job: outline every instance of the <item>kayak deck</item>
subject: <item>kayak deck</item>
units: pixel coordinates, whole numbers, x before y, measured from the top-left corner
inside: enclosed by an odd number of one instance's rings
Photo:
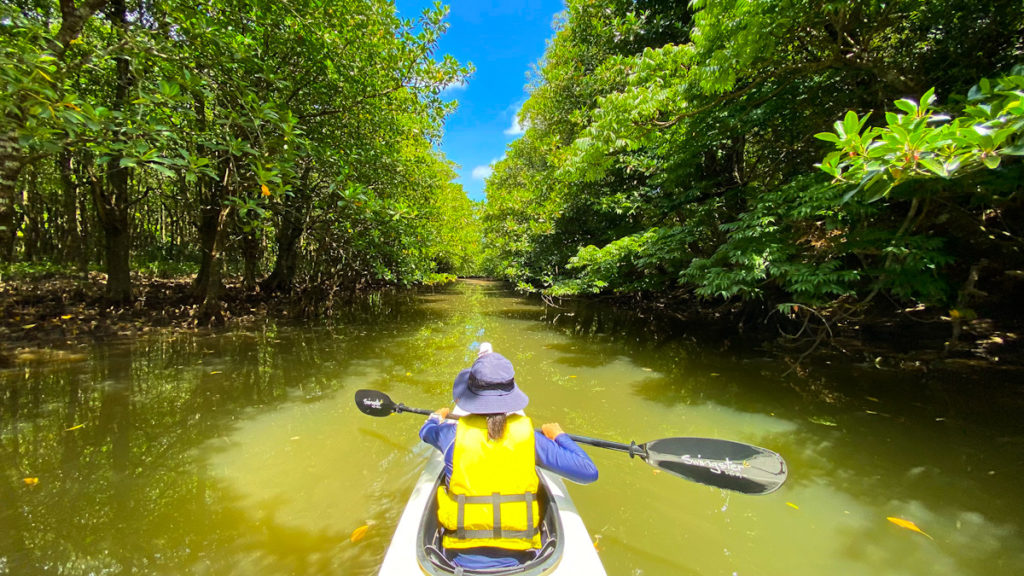
[[[462,569],[461,574],[536,576],[585,574],[599,576],[606,574],[584,524],[569,495],[563,482],[557,475],[538,469],[542,487],[540,498],[543,506],[545,519],[542,533],[546,542],[537,559],[514,568],[483,570]],[[442,476],[444,463],[439,453],[434,452],[429,459],[412,492],[380,569],[379,576],[392,576],[416,574],[447,575],[456,573],[441,553],[437,540],[435,493]]]

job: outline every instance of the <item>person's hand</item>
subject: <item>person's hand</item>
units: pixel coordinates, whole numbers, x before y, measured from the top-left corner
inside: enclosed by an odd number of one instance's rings
[[[548,438],[554,441],[557,436],[564,433],[561,427],[558,423],[547,423],[542,425],[541,429],[544,435]]]
[[[446,419],[450,412],[450,409],[447,407],[442,407],[431,414],[431,416],[435,416],[438,417],[438,420],[442,421]]]

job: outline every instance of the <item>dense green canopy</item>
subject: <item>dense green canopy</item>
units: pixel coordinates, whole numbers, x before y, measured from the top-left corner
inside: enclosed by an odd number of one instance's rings
[[[987,286],[1009,295],[1022,275],[1022,163],[1024,7],[1018,0],[776,1],[568,0],[520,115],[527,129],[488,178],[486,207],[474,206],[456,183],[453,166],[437,150],[445,117],[455,106],[439,97],[445,86],[464,80],[470,68],[433,52],[446,27],[440,5],[413,21],[401,20],[386,0],[87,0],[73,1],[6,0],[0,4],[0,258],[9,263],[50,261],[84,270],[99,262],[107,273],[107,296],[118,303],[130,300],[132,270],[194,273],[195,300],[213,318],[225,269],[265,292],[310,291],[317,306],[372,284],[405,284],[482,271],[549,294],[636,293],[745,304],[805,314],[842,302],[857,308],[868,302],[934,306],[968,317]],[[483,264],[475,262],[482,231]]]
[[[455,182],[454,166],[437,151],[444,119],[455,107],[439,96],[446,85],[462,81],[470,70],[450,57],[435,58],[436,43],[446,29],[440,5],[415,20],[398,19],[393,3],[385,0],[91,0],[51,2],[24,0],[0,4],[0,202],[0,254],[6,262],[50,260],[83,268],[100,261],[108,275],[107,296],[118,303],[131,299],[131,272],[141,266],[194,271],[196,297],[212,315],[217,313],[217,296],[225,266],[242,275],[249,289],[289,290],[298,285],[315,288],[325,297],[381,282],[408,284],[468,271],[476,239],[474,206]]]
[[[1021,222],[1024,142],[1024,4],[1016,0],[778,1],[571,0],[541,63],[522,115],[528,130],[497,166],[487,185],[488,204],[482,217],[486,240],[486,265],[492,273],[550,294],[623,293],[688,296],[714,301],[736,300],[789,312],[843,302],[862,304],[880,294],[897,303],[956,307],[966,314],[979,276],[988,284],[1014,282],[1024,264]]]

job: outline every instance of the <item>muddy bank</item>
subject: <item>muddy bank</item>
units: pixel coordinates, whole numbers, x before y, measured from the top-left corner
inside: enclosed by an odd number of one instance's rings
[[[226,282],[222,296],[221,321],[213,324],[200,322],[199,306],[192,301],[191,278],[166,279],[141,276],[134,278],[134,302],[126,306],[111,306],[103,298],[105,275],[92,273],[87,276],[51,276],[0,281],[0,367],[23,361],[50,361],[75,360],[77,349],[99,341],[136,337],[149,332],[170,330],[193,331],[221,327],[237,327],[261,321],[268,317],[287,320],[317,313],[326,300],[320,295],[307,294],[289,298],[245,290],[236,282]]]
[[[590,309],[611,306],[623,316],[623,324],[638,321],[645,325],[642,339],[655,342],[668,338],[688,338],[723,351],[730,350],[782,359],[799,375],[806,375],[816,366],[825,366],[831,363],[850,363],[888,369],[915,371],[943,370],[964,371],[1024,371],[1024,321],[1011,302],[972,311],[971,317],[957,317],[946,310],[878,305],[858,310],[842,303],[831,309],[812,310],[797,306],[784,312],[757,302],[713,306],[683,296],[669,299],[645,300],[631,297],[570,299],[546,299],[549,306],[548,321],[575,332],[616,332],[615,321]]]
[[[833,311],[793,310],[787,314],[738,304],[713,308],[682,300],[644,301],[614,298],[600,300],[634,319],[646,318],[649,338],[657,339],[663,335],[692,334],[723,347],[755,348],[786,361],[798,375],[816,366],[840,359],[884,368],[917,371],[940,370],[1024,370],[1024,335],[1019,318],[1008,305],[981,310],[972,318],[950,318],[948,311],[878,307],[854,317]],[[135,302],[127,306],[110,306],[103,300],[104,275],[95,272],[87,276],[54,276],[0,281],[0,367],[22,361],[73,361],[78,349],[98,341],[133,337],[157,330],[195,331],[219,327],[200,322],[199,309],[190,296],[191,278],[168,279],[140,276],[134,279]],[[237,282],[226,282],[222,296],[223,327],[240,327],[267,319],[299,321],[326,316],[356,299],[354,294],[307,292],[286,297],[245,289]],[[548,302],[547,322],[583,332],[602,328],[590,325],[598,316],[588,309],[594,299],[562,300]]]

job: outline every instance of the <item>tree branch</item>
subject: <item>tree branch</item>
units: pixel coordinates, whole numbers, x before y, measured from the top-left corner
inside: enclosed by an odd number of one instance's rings
[[[107,4],[109,0],[86,0],[77,8],[73,0],[60,0],[60,6],[62,21],[60,28],[50,47],[58,58],[62,58],[73,40],[77,38],[81,33],[85,23],[90,17]]]
[[[350,106],[343,108],[330,109],[314,113],[299,115],[299,119],[311,119],[316,118],[349,112],[354,107],[367,100],[379,98],[387,95],[408,86],[403,82],[398,85],[383,91],[373,94],[366,95],[359,98],[352,102]]]

